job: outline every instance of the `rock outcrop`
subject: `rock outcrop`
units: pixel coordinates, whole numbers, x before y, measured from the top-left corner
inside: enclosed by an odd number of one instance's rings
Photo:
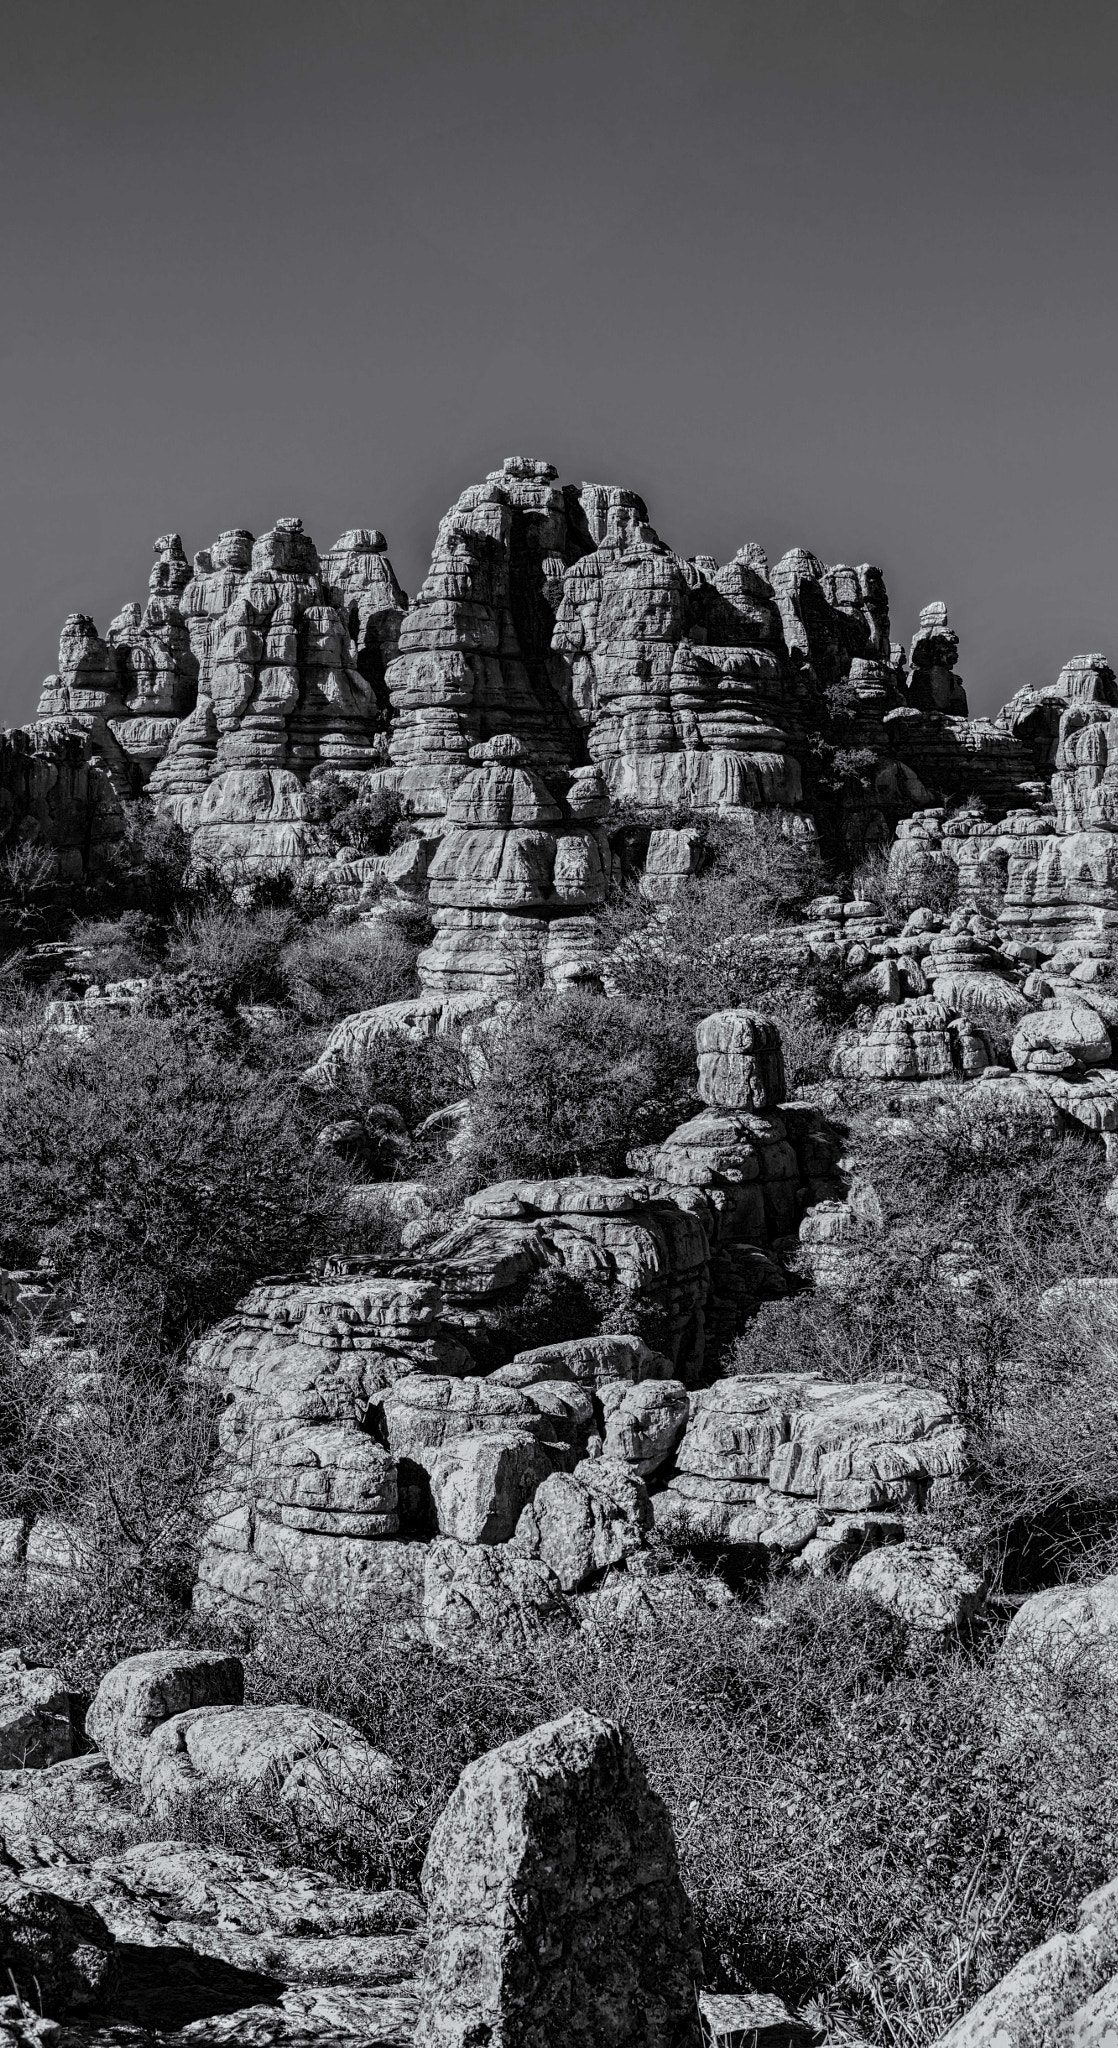
[[[693,1394],[689,1424],[676,1453],[675,1475],[653,1502],[657,1528],[679,1539],[796,1558],[814,1569],[902,1535],[901,1514],[924,1508],[937,1484],[954,1482],[971,1468],[965,1435],[947,1401],[936,1393],[899,1383],[862,1383],[852,1386],[784,1373],[757,1380],[731,1376]]]
[[[690,1906],[679,1878],[670,1821],[662,1802],[651,1792],[628,1737],[613,1725],[581,1710],[539,1728],[468,1766],[434,1830],[422,1875],[430,1928],[416,2048],[458,2048],[483,2039],[508,2048],[698,2048],[701,2036],[696,1997],[701,1965]]]

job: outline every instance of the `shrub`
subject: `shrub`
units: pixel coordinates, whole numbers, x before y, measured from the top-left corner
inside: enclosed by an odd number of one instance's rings
[[[693,1036],[687,1021],[644,1003],[605,1000],[591,993],[578,991],[520,1002],[485,1035],[485,1065],[471,1104],[472,1173],[476,1184],[514,1177],[552,1177],[569,1173],[624,1174],[628,1149],[662,1138],[681,1121],[695,1095],[695,1056]]]
[[[328,843],[333,849],[350,848],[358,853],[382,854],[388,851],[403,817],[401,800],[395,791],[370,787],[364,776],[343,774],[333,770],[328,770],[313,777],[307,786],[305,796],[308,817],[321,828]]]
[[[293,1077],[270,1069],[267,1043],[217,1044],[172,1019],[107,1017],[83,1038],[52,1036],[20,1064],[0,1063],[0,1259],[20,1267],[47,1256],[93,1311],[132,1318],[169,1343],[224,1314],[251,1282],[266,1272],[301,1266],[316,1252],[343,1243],[336,1166],[312,1148],[317,1119],[300,1097]]]
[[[286,942],[279,959],[285,993],[299,1014],[310,1022],[325,1023],[405,997],[415,991],[415,965],[417,949],[398,922],[384,918],[374,926],[326,924],[313,927]]]
[[[299,917],[291,907],[240,909],[228,904],[210,903],[178,915],[173,923],[167,951],[167,967],[171,973],[204,977],[216,989],[220,989],[229,1004],[281,1002],[287,990],[282,963],[283,951],[299,930]]]

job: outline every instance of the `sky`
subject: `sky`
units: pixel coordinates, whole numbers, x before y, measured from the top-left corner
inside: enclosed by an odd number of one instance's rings
[[[175,529],[191,553],[224,529],[299,514],[322,548],[352,525],[379,525],[405,588],[419,587],[442,511],[511,452],[550,459],[563,477],[635,487],[670,545],[725,560],[748,539],[884,569],[896,638],[909,641],[922,603],[947,601],[973,712],[991,712],[1020,685],[1050,682],[1068,655],[1102,649],[1118,664],[1118,7],[1097,0],[312,0],[37,0],[5,12],[0,114],[0,719],[27,719],[69,611],[91,612],[99,627],[145,589],[154,537]]]

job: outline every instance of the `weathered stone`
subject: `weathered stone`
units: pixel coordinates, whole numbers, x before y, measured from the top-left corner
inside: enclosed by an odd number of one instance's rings
[[[426,1551],[423,1596],[423,1629],[430,1647],[450,1657],[499,1655],[503,1660],[517,1644],[531,1641],[543,1630],[570,1628],[573,1618],[558,1577],[544,1560],[527,1555],[514,1545],[471,1545],[440,1537]]]
[[[216,1793],[277,1801],[307,1819],[335,1822],[391,1788],[396,1772],[391,1760],[362,1740],[350,1726],[334,1717],[299,1706],[223,1706],[194,1708],[160,1723],[148,1738],[141,1753],[139,1780],[141,1799],[148,1809],[169,1817],[196,1793]]]
[[[520,1513],[552,1468],[552,1461],[537,1438],[521,1430],[458,1438],[437,1451],[430,1465],[430,1487],[440,1534],[467,1544],[503,1543],[513,1535]]]
[[[1080,1908],[1076,1927],[1069,1933],[1061,1932],[1025,1955],[998,1984],[943,2036],[938,2048],[1066,2048],[1109,2048],[1107,2029],[1110,2012],[1104,2005],[1098,2026],[1090,2007],[1118,1970],[1118,1883],[1111,1883],[1086,1897]]]
[[[683,1433],[689,1413],[689,1399],[686,1389],[675,1380],[649,1380],[633,1385],[623,1382],[607,1382],[598,1389],[605,1423],[604,1448],[605,1458],[620,1460],[645,1479],[660,1469],[672,1455]]]
[[[77,2016],[101,2002],[112,1979],[114,1940],[97,1913],[85,1905],[74,1904],[48,1890],[31,1888],[5,1872],[0,1872],[0,1963],[7,1981],[33,2010],[43,2011],[49,2019]]]
[[[984,1597],[984,1582],[979,1574],[966,1568],[954,1552],[942,1544],[925,1547],[907,1542],[876,1550],[857,1560],[850,1570],[848,1582],[851,1589],[868,1594],[882,1606],[894,1611],[916,1629],[946,1635],[963,1627],[980,1611]]]
[[[86,1717],[87,1733],[107,1756],[118,1778],[138,1782],[147,1738],[159,1724],[189,1709],[220,1704],[241,1704],[245,1682],[240,1658],[223,1651],[177,1649],[139,1653],[114,1666],[101,1682]]]
[[[18,1651],[0,1651],[0,1769],[7,1770],[48,1766],[71,1756],[73,1748],[73,1718],[71,1696],[59,1671],[46,1667],[26,1667]]]
[[[684,1541],[738,1545],[758,1551],[797,1556],[811,1567],[830,1563],[834,1556],[900,1533],[896,1510],[921,1507],[938,1480],[958,1478],[971,1467],[965,1435],[946,1399],[925,1389],[887,1382],[844,1385],[810,1375],[776,1374],[766,1379],[726,1378],[690,1396],[690,1419],[675,1455],[676,1474],[653,1502],[656,1526]]]
[[[696,1028],[699,1071],[698,1091],[703,1101],[716,1108],[762,1111],[775,1108],[787,1091],[779,1032],[775,1024],[745,1009],[721,1011],[700,1021]]]
[[[572,1473],[556,1473],[543,1481],[518,1521],[514,1542],[525,1555],[539,1558],[553,1573],[565,1592],[577,1591],[606,1569],[621,1562],[644,1545],[652,1524],[652,1512],[646,1489],[636,1471],[612,1456],[580,1463]]]
[[[1082,1069],[1109,1064],[1113,1050],[1109,1030],[1095,1009],[1082,1005],[1075,1007],[1055,1007],[1031,1012],[1021,1019],[1013,1036],[1011,1052],[1013,1063],[1018,1069],[1029,1072],[1077,1075]]]
[[[431,1934],[418,2048],[459,2048],[484,2038],[498,2048],[698,2048],[700,2032],[695,1995],[701,1966],[688,1902],[679,1879],[670,1822],[662,1802],[650,1792],[628,1736],[611,1724],[578,1710],[468,1765],[434,1831],[422,1874]]]

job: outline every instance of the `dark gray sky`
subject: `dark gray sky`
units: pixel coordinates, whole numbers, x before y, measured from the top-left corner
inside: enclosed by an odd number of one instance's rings
[[[144,595],[153,537],[177,528],[191,551],[228,527],[299,513],[321,546],[351,524],[380,524],[407,589],[421,580],[438,518],[460,489],[514,452],[548,457],[567,479],[626,483],[645,494],[657,529],[682,552],[728,556],[746,539],[884,567],[897,637],[910,638],[920,603],[947,599],[974,710],[991,710],[1021,682],[1051,680],[1066,654],[1101,648],[1117,659],[1118,8],[1098,0],[395,0],[8,0],[0,81],[2,532],[0,536],[1,716],[29,716],[67,611],[91,611],[101,629],[124,600]]]

